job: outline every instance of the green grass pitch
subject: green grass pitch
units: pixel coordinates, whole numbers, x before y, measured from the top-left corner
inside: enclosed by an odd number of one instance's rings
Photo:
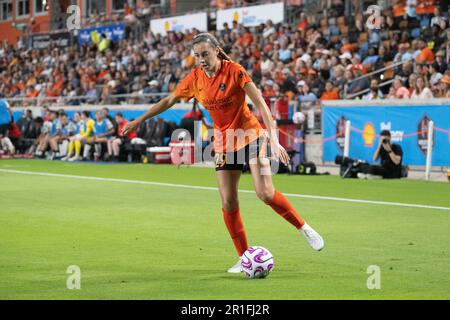
[[[152,185],[19,174],[1,170],[14,170],[216,187],[215,171],[210,168],[178,168],[168,165],[68,163],[29,160],[1,160],[0,165],[0,299],[420,299],[450,299],[450,211],[423,208],[288,197],[303,218],[324,236],[326,246],[322,252],[314,252],[293,228],[251,193],[240,193],[240,206],[250,245],[261,245],[271,250],[275,258],[275,271],[265,280],[250,280],[241,275],[226,274],[226,269],[236,262],[236,254],[223,222],[218,191]],[[278,175],[274,177],[275,186],[280,192],[450,207],[450,184],[418,181],[388,181],[346,180],[333,176],[314,177]],[[67,267],[75,264],[81,269],[81,290],[70,290],[66,288]],[[369,276],[366,269],[371,265],[379,266],[381,273],[381,289],[368,290],[366,283]],[[251,176],[246,174],[241,177],[240,189],[252,189]]]

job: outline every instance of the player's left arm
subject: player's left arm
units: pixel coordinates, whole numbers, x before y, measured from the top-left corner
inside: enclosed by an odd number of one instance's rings
[[[262,116],[265,125],[268,131],[271,143],[271,147],[272,151],[276,157],[280,159],[284,164],[288,164],[290,159],[285,149],[280,145],[277,134],[275,122],[271,114],[270,110],[262,96],[260,91],[253,82],[249,82],[245,84],[244,89],[246,93],[250,98],[255,106],[258,110]]]

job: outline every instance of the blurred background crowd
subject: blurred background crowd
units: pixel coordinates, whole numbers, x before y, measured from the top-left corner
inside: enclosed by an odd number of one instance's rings
[[[245,67],[266,98],[283,96],[289,101],[297,101],[301,104],[307,104],[311,101],[341,99],[424,99],[450,97],[450,73],[448,69],[450,50],[449,9],[439,1],[397,1],[381,13],[380,29],[369,29],[361,8],[351,16],[344,16],[343,1],[332,1],[333,12],[328,17],[315,20],[301,12],[297,24],[273,24],[270,20],[256,27],[249,28],[234,22],[230,25],[224,25],[223,31],[211,31],[219,40],[232,59]],[[33,49],[2,43],[0,50],[0,95],[5,98],[38,98],[41,105],[117,104],[124,103],[149,103],[157,101],[161,95],[173,91],[178,81],[184,77],[195,64],[190,44],[192,39],[199,31],[194,29],[183,32],[168,32],[167,37],[152,33],[148,28],[143,37],[135,37],[134,32],[127,32],[126,38],[119,42],[110,42],[102,49],[97,45],[74,46],[63,48],[52,46],[42,49]],[[139,8],[129,8],[122,17],[132,25],[136,20],[128,17],[142,14],[154,14]],[[211,1],[211,6],[221,7],[228,4],[224,1]],[[34,105],[35,101],[29,99],[24,105]],[[67,100],[61,97],[80,97]],[[372,75],[375,70],[385,70]]]

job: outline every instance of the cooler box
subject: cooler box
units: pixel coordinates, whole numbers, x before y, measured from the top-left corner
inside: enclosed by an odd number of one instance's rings
[[[150,152],[150,162],[156,163],[158,164],[167,163],[171,163],[171,148],[169,147],[150,147],[146,149],[149,154]]]
[[[172,141],[169,143],[170,151],[170,156],[172,164],[176,165],[185,164],[193,164],[195,161],[194,155],[195,156],[194,150],[195,146],[195,141]]]

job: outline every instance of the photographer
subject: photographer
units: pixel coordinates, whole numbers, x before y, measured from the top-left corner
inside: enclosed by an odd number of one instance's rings
[[[374,154],[373,159],[375,161],[381,158],[381,166],[377,165],[371,165],[363,169],[363,173],[358,173],[358,178],[362,179],[381,178],[381,177],[386,179],[401,178],[402,170],[402,160],[403,152],[401,146],[397,144],[391,144],[391,136],[390,131],[386,130],[382,130],[381,134],[378,147]]]

